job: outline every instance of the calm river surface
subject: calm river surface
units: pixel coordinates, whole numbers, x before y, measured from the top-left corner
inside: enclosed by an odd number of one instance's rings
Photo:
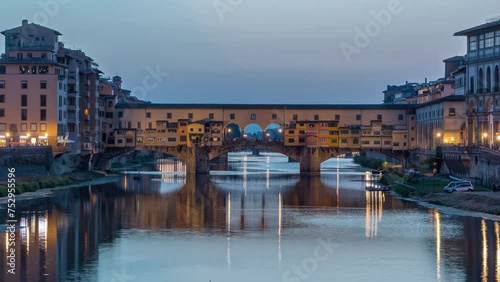
[[[16,233],[16,275],[7,274],[7,234],[5,225],[0,226],[0,281],[91,281],[122,282],[127,281],[218,282],[357,281],[500,281],[500,223],[483,218],[445,213],[407,203],[382,192],[366,192],[364,188],[374,178],[348,159],[334,159],[324,163],[321,177],[302,177],[297,175],[299,163],[289,163],[287,157],[272,153],[253,156],[249,153],[230,154],[229,164],[214,164],[211,176],[187,176],[181,173],[185,168],[181,161],[166,160],[138,176],[129,173],[117,183],[57,191],[52,197],[18,202],[16,211],[19,227]],[[0,222],[6,222],[7,211],[2,207],[0,211]]]

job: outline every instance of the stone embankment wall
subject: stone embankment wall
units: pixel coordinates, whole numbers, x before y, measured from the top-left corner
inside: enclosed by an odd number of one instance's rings
[[[18,147],[0,147],[0,178],[4,178],[7,177],[8,172],[6,168],[12,167],[16,169],[16,176],[58,175],[62,175],[62,174],[74,171],[78,166],[80,162],[80,156],[78,155],[65,154],[57,158],[53,158],[52,147],[26,146],[20,146]]]
[[[16,169],[16,176],[41,175],[47,175],[48,172],[52,164],[52,147],[37,147],[35,146],[27,147],[21,146],[23,147],[0,147],[0,168],[8,168],[12,167]],[[1,169],[0,173],[0,177],[7,177],[7,169]]]
[[[494,184],[500,184],[500,152],[480,147],[462,147],[457,146],[453,147],[443,147],[443,158],[442,173],[450,174],[459,177],[465,177],[475,179],[476,183],[486,187],[490,187]]]

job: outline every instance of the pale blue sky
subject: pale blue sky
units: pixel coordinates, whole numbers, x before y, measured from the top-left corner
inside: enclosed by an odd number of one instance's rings
[[[355,27],[365,29],[366,24],[374,19],[370,12],[387,9],[389,0],[215,0],[224,3],[241,1],[220,17],[216,11],[213,0],[66,0],[16,1],[8,0],[0,10],[1,30],[19,26],[23,17],[31,21],[44,20],[42,14],[49,14],[47,26],[61,32],[66,46],[81,49],[94,59],[108,76],[119,75],[123,77],[125,87],[131,89],[142,85],[143,78],[148,74],[146,67],[159,68],[170,75],[155,88],[147,93],[145,99],[154,102],[171,102],[202,103],[211,102],[244,103],[381,103],[387,84],[400,84],[406,81],[419,82],[427,77],[431,80],[444,76],[443,59],[465,53],[465,38],[452,36],[454,32],[484,23],[486,18],[500,16],[500,0],[399,0],[402,12],[393,15],[391,20],[370,43],[347,61],[339,47],[342,42],[354,45]],[[43,9],[41,3],[59,3],[57,12],[52,14]],[[0,51],[5,51],[2,37]]]

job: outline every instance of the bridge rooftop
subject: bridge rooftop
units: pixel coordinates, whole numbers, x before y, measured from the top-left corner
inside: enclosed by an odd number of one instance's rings
[[[119,103],[114,107],[123,109],[130,108],[170,108],[193,109],[210,109],[214,108],[219,109],[415,109],[417,105],[405,104],[214,104],[195,104],[187,103],[183,104],[177,103],[144,103],[140,104],[124,103]]]

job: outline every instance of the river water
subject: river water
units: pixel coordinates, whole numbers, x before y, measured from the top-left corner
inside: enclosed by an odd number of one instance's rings
[[[164,160],[138,175],[130,173],[122,177],[120,182],[58,191],[51,197],[17,202],[16,211],[18,227],[16,234],[16,275],[7,273],[7,231],[3,225],[0,235],[0,281],[173,281],[177,282],[292,281],[500,281],[500,222],[462,214],[458,215],[426,208],[402,201],[386,193],[364,191],[375,178],[348,159],[333,159],[324,163],[321,177],[305,177],[297,174],[299,165],[278,154],[262,152],[261,157],[242,152],[229,155],[229,162],[214,164],[211,176],[185,176],[183,163],[175,160]],[[6,222],[7,210],[0,209],[0,221]]]

